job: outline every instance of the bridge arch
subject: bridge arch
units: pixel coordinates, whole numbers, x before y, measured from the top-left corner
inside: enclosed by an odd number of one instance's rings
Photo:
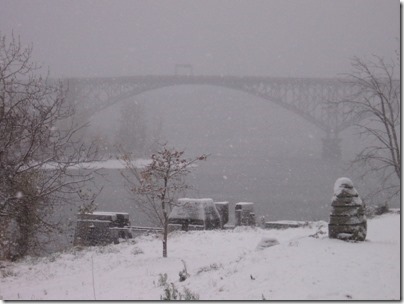
[[[177,76],[143,76],[116,78],[74,79],[69,80],[69,88],[70,98],[78,103],[83,116],[89,116],[127,99],[148,92],[164,88],[185,85],[199,85],[220,87],[242,92],[276,104],[281,107],[301,117],[325,132],[326,136],[323,140],[323,158],[339,158],[341,154],[338,135],[341,131],[353,124],[353,120],[349,117],[344,117],[337,107],[330,106],[332,101],[341,100],[346,94],[348,88],[337,79],[311,79],[283,78],[222,76]],[[83,100],[88,100],[84,104]]]
[[[273,99],[267,95],[252,91],[248,91],[230,86],[226,86],[214,84],[207,84],[203,86],[207,86],[224,88],[233,90],[248,94],[259,99],[264,100],[277,105],[301,117],[318,128],[325,132],[331,132],[328,126],[323,122],[318,120],[313,116],[306,112],[305,112],[292,104],[291,105],[283,102],[280,100]],[[124,101],[130,98],[149,92],[161,89],[172,87],[188,85],[190,84],[170,84],[168,85],[163,85],[158,87],[148,88],[141,90],[136,89],[117,96],[112,99],[106,104],[96,110],[94,113],[102,111],[113,105]],[[342,131],[343,129],[339,130]]]

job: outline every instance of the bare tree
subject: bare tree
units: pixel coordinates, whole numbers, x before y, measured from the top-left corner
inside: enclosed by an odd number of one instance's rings
[[[80,190],[86,182],[92,179],[92,170],[80,170],[79,166],[93,159],[98,150],[93,146],[87,147],[74,137],[80,127],[73,122],[74,108],[65,99],[66,90],[60,84],[38,76],[39,68],[31,61],[32,47],[24,47],[13,35],[9,43],[5,36],[0,36],[0,43],[0,234],[0,258],[14,258],[23,256],[30,250],[40,250],[47,232],[58,228],[53,216],[55,207],[73,200],[72,195],[76,195],[77,202],[82,199]]]
[[[140,203],[145,214],[152,220],[156,221],[163,229],[163,257],[167,257],[168,220],[171,209],[176,203],[179,195],[189,188],[185,180],[185,176],[189,173],[191,168],[197,161],[206,160],[206,155],[188,159],[184,158],[184,151],[178,151],[173,148],[169,148],[164,144],[162,148],[151,156],[151,162],[143,169],[139,171],[134,160],[127,154],[122,157],[126,170],[121,171],[121,173],[128,183],[130,191],[140,197]]]
[[[400,128],[400,82],[395,78],[399,68],[399,64],[394,62],[389,63],[376,55],[372,61],[366,61],[358,58],[354,58],[352,64],[354,72],[348,76],[350,82],[357,90],[356,95],[343,102],[348,104],[352,112],[360,121],[357,125],[360,131],[360,135],[368,139],[369,145],[362,149],[353,162],[367,169],[364,174],[375,173],[382,177],[381,188],[376,190],[390,193],[385,203],[386,208],[389,199],[400,193],[401,169]]]

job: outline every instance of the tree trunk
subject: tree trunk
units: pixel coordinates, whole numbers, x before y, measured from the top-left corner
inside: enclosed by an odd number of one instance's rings
[[[163,257],[166,258],[167,256],[167,246],[168,230],[168,222],[167,220],[164,224],[163,233]]]

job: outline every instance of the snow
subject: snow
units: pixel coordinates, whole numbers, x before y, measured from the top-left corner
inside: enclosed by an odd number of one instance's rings
[[[123,212],[113,212],[99,211],[95,211],[90,214],[97,215],[102,215],[116,217],[116,215],[122,215],[127,216],[130,214]]]
[[[22,197],[24,196],[23,193],[21,191],[19,191],[17,192],[15,197],[18,199],[24,198]]]
[[[285,224],[283,225],[304,225],[308,223],[309,222],[303,221],[295,221],[283,220],[279,220],[277,221],[268,221],[265,223]]]
[[[124,215],[128,215],[128,213],[121,212],[117,212],[101,211],[95,211],[93,212],[92,213],[92,214],[97,215],[103,215],[112,216],[118,214]]]
[[[249,206],[254,205],[254,203],[252,202],[240,202],[236,204],[238,205]]]
[[[219,202],[214,202],[215,205],[227,205],[230,203],[227,201],[223,201]]]
[[[210,231],[174,232],[169,235],[168,258],[162,258],[162,248],[161,239],[154,235],[143,235],[134,240],[115,245],[71,250],[44,258],[27,258],[19,262],[4,264],[0,271],[0,297],[5,300],[159,300],[164,290],[158,283],[161,274],[168,274],[168,282],[173,282],[181,293],[184,287],[199,295],[201,300],[304,300],[400,300],[400,215],[390,213],[368,220],[368,236],[366,241],[354,243],[328,238],[326,221],[311,222],[305,227],[282,230],[269,230],[247,227],[237,227],[233,230]],[[277,240],[280,244],[261,250],[256,250],[260,240]],[[179,272],[185,269],[182,260],[186,262],[187,271],[190,275],[185,281],[179,282]]]
[[[339,196],[342,192],[346,192],[350,194],[351,195],[356,195],[358,194],[354,187],[353,188],[353,183],[350,178],[342,177],[337,179],[334,185],[334,194],[335,196]]]
[[[209,206],[213,209],[214,205],[212,198],[203,198],[199,199],[189,198],[179,198],[178,201],[178,205],[173,208],[169,216],[170,218],[181,219],[195,219],[205,221],[206,217],[205,209]]]
[[[178,201],[180,205],[183,205],[191,203],[200,204],[212,204],[213,202],[214,201],[210,198],[202,198],[198,199],[192,198],[179,198]]]
[[[247,212],[254,212],[254,203],[252,202],[240,202],[235,204],[235,210],[243,210]]]
[[[256,250],[263,250],[265,249],[279,244],[279,241],[276,239],[267,237],[263,237],[259,243],[258,244],[256,248]]]

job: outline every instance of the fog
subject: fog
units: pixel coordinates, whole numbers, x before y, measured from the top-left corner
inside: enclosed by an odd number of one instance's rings
[[[372,54],[389,57],[398,48],[400,11],[398,0],[261,0],[219,0],[172,0],[168,1],[106,0],[37,0],[0,0],[0,30],[5,34],[15,33],[20,36],[23,43],[34,43],[35,59],[50,69],[51,75],[55,77],[94,76],[111,76],[155,74],[173,74],[175,64],[182,63],[193,64],[195,74],[222,74],[245,75],[334,77],[337,73],[346,73],[350,68],[349,60],[354,56],[368,56]]]
[[[170,0],[166,1],[46,0],[0,0],[0,29],[2,34],[19,36],[22,43],[34,45],[33,59],[49,70],[52,78],[83,77],[107,77],[141,75],[174,75],[176,64],[191,64],[195,75],[219,75],[333,78],[351,72],[351,59],[355,56],[367,59],[374,54],[389,60],[399,48],[400,30],[400,7],[398,1],[390,0],[242,0]],[[162,127],[162,136],[169,144],[186,150],[189,155],[208,153],[210,157],[190,177],[195,188],[193,195],[199,197],[211,197],[216,200],[228,200],[233,204],[239,201],[252,201],[258,204],[258,215],[264,215],[271,219],[327,220],[333,182],[342,175],[355,176],[348,163],[363,145],[352,128],[341,133],[343,158],[339,161],[329,162],[321,159],[321,141],[325,133],[296,115],[265,100],[243,93],[218,87],[184,85],[155,90],[130,98],[127,102],[138,102],[144,109],[145,120],[150,131],[159,123]],[[106,187],[98,199],[99,207],[105,210],[128,211],[139,221],[130,199],[124,193],[118,173],[114,172],[105,179],[97,181]],[[91,116],[91,129],[111,138],[119,127],[121,103]],[[364,181],[354,179],[360,191],[366,192],[370,186]]]

